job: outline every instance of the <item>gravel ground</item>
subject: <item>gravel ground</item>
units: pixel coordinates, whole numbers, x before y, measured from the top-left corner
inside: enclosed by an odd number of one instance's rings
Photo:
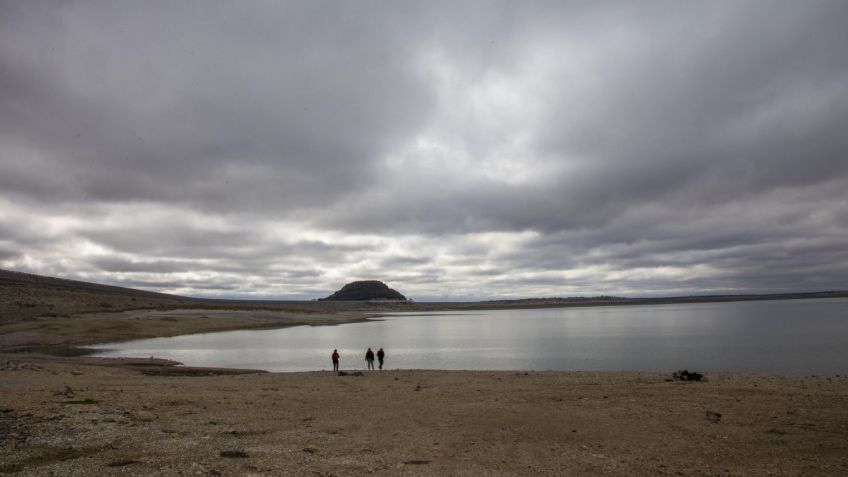
[[[41,358],[6,355],[0,358],[0,473],[11,475],[392,475],[739,475],[848,475],[848,380],[843,377],[787,377],[708,374],[706,382],[670,381],[671,374],[404,371],[352,372],[343,377],[330,372],[238,374],[227,370],[184,369],[170,374],[167,363],[138,360],[111,361],[88,358]]]

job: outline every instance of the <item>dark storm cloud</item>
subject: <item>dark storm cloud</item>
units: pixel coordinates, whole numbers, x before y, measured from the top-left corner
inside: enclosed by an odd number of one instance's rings
[[[810,10],[801,4],[775,13],[765,25],[750,28],[764,13],[750,8],[727,16],[678,18],[649,32],[639,29],[632,34],[643,46],[610,52],[600,66],[611,75],[590,86],[594,101],[589,112],[573,119],[582,123],[577,130],[568,128],[573,97],[566,95],[554,111],[548,124],[567,126],[552,128],[546,139],[548,152],[565,157],[574,156],[591,158],[580,163],[572,182],[582,184],[575,195],[603,203],[613,202],[622,207],[636,201],[664,198],[697,203],[736,200],[779,187],[801,187],[844,176],[847,165],[840,157],[848,148],[845,136],[837,131],[848,119],[845,81],[848,70],[843,54],[848,41],[845,30],[838,26],[846,16],[844,6]],[[686,34],[700,29],[709,35]]]
[[[846,288],[848,260],[840,245],[848,241],[848,37],[848,6],[843,2],[470,2],[389,4],[302,2],[189,3],[1,2],[0,11],[0,266],[189,293],[265,296],[323,296],[353,278],[384,278],[407,295],[467,297],[609,293],[649,294],[724,291]]]
[[[599,226],[618,218],[635,204],[672,201],[688,205],[742,200],[779,187],[803,187],[845,177],[848,136],[841,132],[848,119],[848,63],[844,54],[848,45],[848,34],[842,26],[848,12],[844,5],[832,3],[813,8],[806,4],[769,10],[769,24],[760,26],[764,10],[751,5],[701,4],[701,9],[635,5],[609,23],[595,16],[597,31],[555,32],[534,42],[529,35],[527,53],[544,41],[547,48],[570,47],[579,55],[586,48],[597,48],[577,71],[568,67],[554,68],[549,91],[525,91],[529,95],[541,95],[548,103],[534,137],[533,152],[557,164],[550,177],[524,186],[506,185],[481,173],[489,165],[486,157],[479,158],[470,177],[441,177],[439,171],[421,171],[411,164],[410,177],[392,194],[361,196],[348,208],[333,211],[329,223],[351,228],[363,223],[388,230],[419,229],[434,233],[462,230],[554,230]],[[496,62],[491,68],[506,67]]]
[[[3,75],[0,101],[5,111],[0,127],[8,144],[20,152],[20,161],[4,161],[3,188],[52,200],[154,200],[189,203],[215,209],[275,208],[277,200],[289,207],[299,204],[324,204],[367,179],[372,162],[397,136],[427,116],[428,96],[406,63],[403,33],[394,29],[391,16],[373,18],[363,9],[302,4],[265,8],[255,4],[247,11],[219,6],[104,4],[73,3],[57,9],[47,5],[18,4],[6,8],[0,52],[8,73]],[[386,42],[383,35],[398,35],[398,41]],[[49,176],[42,173],[46,165],[54,166]]]

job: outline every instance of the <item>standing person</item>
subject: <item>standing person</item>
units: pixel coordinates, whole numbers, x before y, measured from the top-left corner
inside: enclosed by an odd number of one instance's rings
[[[367,368],[370,370],[374,370],[374,353],[370,347],[367,350],[365,358],[367,363]]]
[[[382,370],[384,361],[385,353],[382,347],[378,350],[377,354],[377,358],[379,363],[379,369]]]
[[[339,367],[339,358],[340,356],[336,348],[333,352],[331,358],[333,366],[333,371],[337,372]]]

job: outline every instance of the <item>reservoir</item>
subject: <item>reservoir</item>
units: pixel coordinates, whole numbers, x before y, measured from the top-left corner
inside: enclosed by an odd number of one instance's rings
[[[302,326],[271,330],[246,330],[150,339],[93,346],[101,357],[155,357],[176,360],[186,365],[260,369],[271,371],[310,371],[331,369],[330,356],[334,348],[339,350],[342,370],[364,369],[366,348],[386,348],[386,369],[630,371],[668,372],[685,368],[707,372],[741,372],[798,375],[848,375],[848,298],[735,302],[437,312],[397,314],[363,322],[331,326]]]

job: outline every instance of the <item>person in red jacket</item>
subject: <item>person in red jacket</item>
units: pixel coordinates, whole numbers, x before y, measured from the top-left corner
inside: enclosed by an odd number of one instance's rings
[[[333,366],[333,371],[338,371],[339,363],[339,358],[340,356],[336,348],[333,352],[331,358]]]

